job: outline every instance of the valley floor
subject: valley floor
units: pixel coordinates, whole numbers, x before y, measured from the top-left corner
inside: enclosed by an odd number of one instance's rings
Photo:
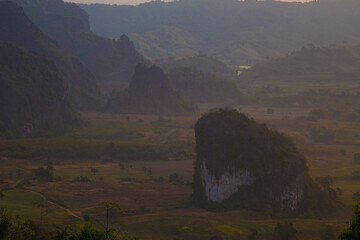
[[[354,162],[354,153],[360,153],[360,123],[322,120],[308,121],[306,117],[310,109],[290,108],[274,108],[272,114],[267,113],[267,108],[244,106],[234,106],[260,122],[266,123],[270,128],[278,130],[293,139],[302,153],[307,157],[311,175],[315,179],[330,177],[332,189],[340,188],[342,193],[339,197],[345,206],[343,211],[331,214],[331,217],[307,219],[303,218],[289,219],[271,219],[271,212],[265,213],[242,210],[219,212],[211,212],[195,207],[191,201],[194,154],[194,142],[193,125],[198,117],[184,117],[144,116],[91,113],[84,113],[83,116],[91,122],[90,126],[74,134],[61,137],[61,142],[69,139],[69,146],[60,148],[48,144],[59,140],[46,140],[48,145],[40,139],[34,140],[32,144],[26,141],[0,141],[0,178],[5,197],[0,200],[0,205],[22,216],[33,219],[50,228],[57,224],[68,225],[83,223],[83,219],[89,218],[100,227],[104,220],[102,201],[109,201],[121,204],[122,210],[110,216],[113,226],[123,223],[130,232],[142,239],[209,239],[217,234],[226,239],[246,239],[252,228],[258,229],[261,239],[271,239],[271,234],[277,222],[291,221],[299,232],[299,239],[319,239],[326,226],[331,225],[338,233],[350,218],[353,193],[360,191],[360,179],[352,177],[355,170],[360,170],[360,162]],[[122,147],[126,140],[130,145],[134,140],[137,144],[148,141],[154,143],[185,142],[190,145],[181,145],[177,151],[184,151],[178,159],[171,156],[163,157],[161,149],[157,153],[162,160],[150,159],[141,161],[141,156],[137,158],[130,154],[132,161],[114,151],[114,156],[109,155],[92,157],[84,154],[78,157],[57,153],[76,146],[83,151],[94,151],[95,144],[89,140],[114,147]],[[33,170],[51,163],[54,168],[55,181],[44,181],[33,179]],[[310,130],[315,127],[324,127],[335,132],[335,137],[331,142],[313,140]],[[21,149],[31,149],[33,155],[23,156]],[[214,106],[201,106],[203,112]],[[148,148],[148,154],[153,153],[154,149]],[[42,144],[41,150],[35,143]]]

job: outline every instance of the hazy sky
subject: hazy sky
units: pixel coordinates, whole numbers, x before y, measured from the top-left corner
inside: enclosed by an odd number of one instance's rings
[[[116,4],[123,4],[134,5],[142,3],[152,1],[150,0],[63,0],[66,2],[87,3],[99,3]],[[279,0],[282,1],[286,1],[291,2],[298,1],[296,2],[303,1],[301,2],[312,1],[310,0]]]

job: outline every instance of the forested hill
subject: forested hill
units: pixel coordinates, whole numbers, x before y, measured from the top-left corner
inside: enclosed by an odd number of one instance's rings
[[[133,72],[135,67],[138,62],[148,62],[143,56],[137,52],[133,44],[127,36],[123,36],[118,40],[114,40],[98,36],[90,31],[88,16],[84,10],[72,3],[65,3],[60,0],[43,0],[39,1],[19,0],[10,0],[23,7],[25,12],[34,23],[45,33],[55,40],[62,46],[77,56],[91,71],[95,76],[98,81],[130,81]]]
[[[47,58],[31,53],[22,48],[19,48],[11,44],[0,42],[0,138],[11,138],[23,136],[30,136],[47,135],[53,133],[58,133],[81,123],[78,117],[70,107],[65,85],[61,75],[52,61]]]
[[[62,75],[66,86],[69,90],[70,100],[76,108],[84,110],[92,109],[99,103],[100,97],[100,91],[93,76],[85,66],[74,56],[61,47],[54,41],[47,36],[31,22],[25,14],[22,8],[14,3],[9,1],[0,1],[0,41],[7,42],[24,47],[29,50],[50,58],[55,64],[57,68]]]
[[[310,43],[320,46],[346,41],[350,43],[360,43],[360,0],[324,0],[305,3],[249,0],[245,1],[227,0],[179,0],[181,1],[167,2],[156,1],[136,6],[122,6],[97,4],[80,6],[89,14],[92,31],[107,37],[117,37],[123,34],[128,34],[141,52],[155,59],[168,56],[181,57],[192,55],[200,50],[209,55],[215,55],[219,58],[235,65],[242,64],[251,64],[268,56],[275,57],[292,51]]]
[[[215,58],[207,56],[203,54],[199,54],[195,56],[178,59],[169,59],[167,60],[161,59],[155,63],[159,65],[165,70],[163,71],[169,72],[173,69],[178,68],[195,68],[205,73],[213,73],[218,74],[224,76],[228,76],[235,73],[235,70],[230,68],[222,62]]]
[[[299,51],[296,51],[284,57],[265,61],[255,65],[254,67],[246,71],[241,75],[241,79],[248,81],[277,80],[290,82],[291,81],[313,81],[317,82],[326,81],[326,82],[333,81],[339,82],[346,81],[359,81],[360,77],[360,46],[339,46],[335,45],[327,47],[317,47],[310,45],[303,48]]]

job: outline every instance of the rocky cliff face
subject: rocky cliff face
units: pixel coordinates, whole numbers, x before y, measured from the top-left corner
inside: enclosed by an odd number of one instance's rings
[[[128,113],[158,114],[181,115],[193,115],[196,111],[196,106],[182,97],[173,87],[171,82],[162,70],[162,69],[156,66],[148,67],[144,64],[140,63],[136,66],[130,85],[129,89],[125,92],[110,98],[108,105],[109,110],[114,111]]]
[[[297,211],[302,205],[306,191],[307,182],[309,178],[305,159],[296,149],[293,143],[277,132],[269,130],[266,126],[258,123],[235,110],[221,110],[208,113],[199,119],[195,127],[197,156],[195,168],[194,191],[194,198],[200,205],[209,207],[214,204],[219,204],[225,208],[251,208],[261,210],[266,205],[270,205],[274,211],[291,212]]]
[[[58,44],[47,36],[38,28],[32,23],[24,13],[23,9],[14,3],[9,1],[0,1],[0,41],[7,42],[23,47],[38,54],[45,56],[53,61],[62,76],[69,91],[69,97],[74,106],[79,109],[86,110],[92,109],[99,104],[100,96],[100,92],[94,77],[91,73],[78,59],[58,45]]]

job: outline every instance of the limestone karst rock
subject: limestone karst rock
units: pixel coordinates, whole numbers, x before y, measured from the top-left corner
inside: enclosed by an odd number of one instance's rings
[[[280,133],[268,129],[265,124],[260,124],[235,110],[220,109],[203,115],[195,125],[196,145],[197,157],[195,167],[193,199],[200,205],[206,207],[216,206],[230,209],[235,208],[248,208],[262,211],[266,206],[270,206],[273,211],[291,213],[305,208],[304,204],[311,194],[315,193],[324,197],[321,191],[316,186],[309,176],[305,158],[297,150],[294,144]]]
[[[170,80],[164,73],[161,68],[156,66],[148,67],[144,63],[139,63],[136,67],[130,85],[129,89],[125,92],[115,96],[109,99],[108,107],[110,111],[126,113],[158,114],[179,115],[193,115],[196,111],[196,105],[188,101],[179,94],[174,88]]]

